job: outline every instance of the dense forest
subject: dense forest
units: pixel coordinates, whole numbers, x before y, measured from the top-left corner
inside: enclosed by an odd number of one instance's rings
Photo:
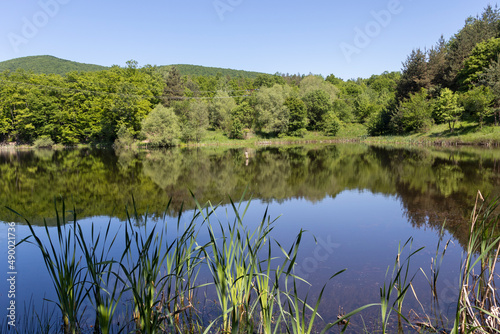
[[[184,75],[176,66],[160,67],[147,65],[139,68],[136,61],[129,61],[125,67],[114,66],[100,71],[74,71],[63,74],[40,74],[22,70],[0,72],[0,142],[34,143],[38,140],[66,144],[115,142],[124,146],[135,138],[157,146],[172,146],[181,142],[202,141],[208,130],[217,130],[229,138],[245,138],[254,134],[266,137],[294,136],[302,137],[309,131],[335,136],[343,124],[358,123],[365,125],[370,136],[427,132],[435,124],[446,123],[451,134],[459,120],[475,121],[478,128],[493,124],[498,125],[500,119],[500,12],[497,7],[488,6],[480,15],[468,18],[463,28],[448,40],[443,37],[430,49],[415,48],[404,62],[401,72],[384,73],[365,79],[343,80],[334,76],[276,74],[272,75],[254,73],[250,76],[237,71],[216,73],[200,71]]]

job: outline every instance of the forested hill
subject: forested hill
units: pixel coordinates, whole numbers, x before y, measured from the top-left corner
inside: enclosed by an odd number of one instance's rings
[[[215,76],[219,73],[224,76],[228,76],[232,78],[244,78],[255,79],[258,75],[263,73],[249,71],[229,69],[224,68],[210,67],[195,65],[175,64],[177,65],[172,65],[160,66],[160,68],[170,69],[170,68],[175,66],[181,75],[208,76]]]
[[[43,56],[31,56],[13,59],[0,62],[0,72],[7,70],[14,71],[21,68],[27,71],[32,71],[37,74],[53,74],[64,75],[69,72],[79,71],[80,72],[89,72],[105,70],[109,68],[104,66],[76,62],[59,58],[52,56],[45,55]],[[176,65],[171,65],[159,66],[160,69],[164,69],[168,71],[171,67],[175,66],[179,71],[181,75],[210,76],[215,76],[219,73],[223,76],[229,76],[233,78],[248,78],[253,79],[262,73],[239,70],[194,65],[178,64]]]
[[[69,72],[77,71],[86,72],[98,71],[107,69],[108,67],[98,65],[81,63],[58,58],[53,56],[44,55],[42,56],[31,56],[13,59],[1,62],[0,63],[0,72],[7,70],[14,71],[18,69],[23,69],[27,71],[32,71],[38,74],[54,74],[63,75]]]

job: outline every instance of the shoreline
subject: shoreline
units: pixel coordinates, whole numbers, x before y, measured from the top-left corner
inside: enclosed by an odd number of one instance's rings
[[[448,147],[467,147],[490,148],[500,148],[500,141],[495,140],[473,141],[452,140],[440,138],[433,140],[411,140],[411,138],[397,137],[397,139],[390,138],[368,137],[366,138],[347,138],[325,139],[312,140],[308,139],[286,140],[266,140],[252,141],[222,142],[182,143],[173,147],[152,147],[139,143],[133,145],[136,147],[126,147],[123,149],[143,149],[147,150],[152,149],[185,148],[224,147],[231,147],[235,148],[244,147],[254,147],[301,145],[328,144],[360,144],[389,146],[393,145],[402,146]],[[65,150],[90,148],[105,149],[115,149],[114,144],[96,144],[62,145],[58,144],[51,147],[38,148],[32,145],[20,144],[10,145],[0,144],[0,151],[19,151],[42,150]]]
[[[291,145],[328,144],[347,143],[361,143],[369,145],[435,146],[436,147],[461,147],[465,146],[482,147],[500,147],[500,136],[492,134],[483,136],[479,135],[474,137],[459,135],[449,137],[432,134],[415,134],[404,136],[368,136],[360,130],[356,133],[345,133],[335,137],[329,137],[314,133],[310,133],[302,138],[291,137],[277,138],[264,138],[255,136],[247,139],[227,139],[215,131],[201,142],[193,142],[181,143],[173,147],[182,148],[217,147],[253,147]],[[38,147],[24,143],[18,143],[14,142],[8,143],[0,143],[0,151],[24,150],[47,149],[55,150],[68,149],[98,148],[103,149],[114,149],[114,143],[87,143],[71,145],[56,144],[50,147]],[[129,146],[125,146],[122,148],[145,149],[150,149],[158,147],[151,147],[146,143],[136,140]]]

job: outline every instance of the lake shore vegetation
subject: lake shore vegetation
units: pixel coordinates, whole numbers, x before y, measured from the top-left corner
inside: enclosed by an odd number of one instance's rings
[[[392,333],[408,330],[429,333],[497,333],[500,323],[500,306],[497,301],[495,284],[497,280],[496,265],[500,249],[500,238],[498,234],[498,199],[486,200],[479,191],[470,219],[470,236],[461,265],[459,291],[454,318],[430,315],[439,310],[437,284],[440,266],[449,243],[439,242],[429,273],[411,266],[412,257],[423,249],[412,249],[413,238],[399,245],[393,266],[388,268],[385,281],[380,287],[380,300],[347,312],[341,311],[333,323],[322,322],[319,309],[324,289],[313,299],[296,288],[299,282],[308,283],[294,272],[301,241],[306,235],[302,229],[290,245],[283,245],[270,234],[276,223],[266,211],[254,229],[248,229],[244,216],[251,201],[230,202],[231,214],[220,220],[216,207],[209,202],[203,206],[194,199],[197,207],[189,221],[181,223],[182,210],[177,218],[166,215],[140,216],[132,206],[122,231],[111,232],[110,224],[104,229],[84,231],[78,222],[75,211],[56,205],[57,227],[36,229],[26,220],[31,233],[18,244],[23,248],[29,242],[39,249],[52,281],[57,297],[51,302],[57,309],[49,315],[46,309],[35,318],[27,314],[23,323],[27,328],[11,328],[3,321],[2,331],[20,333],[112,333],[123,332],[146,333],[285,333],[294,334],[325,333],[334,327],[342,333],[350,330],[350,326],[364,322],[357,318],[366,309],[379,308],[379,328],[363,328],[364,332]],[[413,318],[406,316],[405,298],[418,298],[412,283],[415,277],[424,274],[435,299],[434,309],[411,310],[417,315]],[[206,289],[214,289],[216,297],[213,310],[205,314],[200,310]],[[125,246],[121,256],[109,258],[110,250],[121,237]],[[200,270],[209,274],[209,282],[199,282]],[[198,236],[201,230],[208,232],[209,239],[202,242]],[[130,304],[129,311],[118,310],[118,305]],[[331,281],[347,269],[332,273]],[[91,310],[81,307],[87,302]]]
[[[415,48],[404,62],[401,72],[386,72],[366,78],[343,80],[332,74],[328,76],[278,73],[274,75],[226,71],[217,73],[200,71],[182,75],[175,66],[139,66],[135,60],[128,61],[125,67],[116,66],[88,71],[71,71],[60,74],[41,74],[20,69],[0,72],[0,142],[9,148],[11,143],[33,146],[49,143],[49,139],[56,145],[73,146],[81,144],[107,145],[123,143],[124,138],[148,147],[162,147],[246,141],[292,142],[315,140],[395,141],[440,144],[465,144],[496,145],[500,144],[500,60],[500,10],[489,5],[480,15],[468,17],[462,29],[446,41],[443,37],[430,49]],[[349,135],[350,129],[363,129],[358,134]]]

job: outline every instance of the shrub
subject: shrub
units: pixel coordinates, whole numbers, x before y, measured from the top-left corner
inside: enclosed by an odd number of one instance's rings
[[[323,118],[322,127],[324,133],[329,136],[335,136],[338,132],[340,130],[340,126],[341,124],[338,118],[333,111],[329,111],[331,112],[326,113]]]
[[[115,147],[121,148],[125,147],[129,147],[133,144],[134,140],[133,136],[129,130],[126,126],[122,124],[118,130],[117,134],[117,138],[114,143]]]
[[[243,126],[239,119],[237,118],[235,118],[232,123],[231,129],[230,132],[230,138],[237,139],[244,139]]]
[[[51,147],[55,144],[54,143],[50,136],[46,135],[43,135],[39,137],[34,141],[34,147],[37,148],[53,148]]]
[[[142,134],[144,135],[151,145],[161,147],[174,146],[176,145],[181,134],[180,127],[178,123],[178,119],[173,109],[164,107],[162,105],[158,105],[144,120],[142,123]]]

